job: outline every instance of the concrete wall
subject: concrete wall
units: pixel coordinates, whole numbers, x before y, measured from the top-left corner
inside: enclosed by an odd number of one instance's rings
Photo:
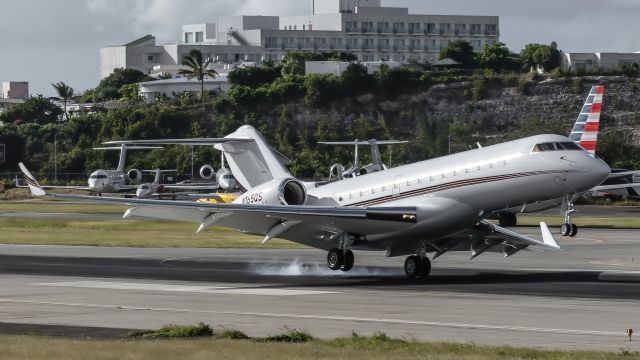
[[[618,69],[621,65],[625,65],[628,69],[634,62],[640,65],[640,53],[588,53],[566,52],[561,52],[561,67],[564,69],[570,69],[574,70],[580,68],[588,70],[598,67],[608,69]]]
[[[191,24],[182,26],[182,36],[181,41],[187,43],[187,38],[186,34],[190,34],[191,42],[197,42],[197,33],[202,33],[202,39],[201,43],[211,43],[216,41],[216,24],[208,23],[204,23],[202,24]]]

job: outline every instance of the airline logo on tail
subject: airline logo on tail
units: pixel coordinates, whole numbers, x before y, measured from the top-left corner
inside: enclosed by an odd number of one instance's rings
[[[597,139],[599,128],[600,116],[604,92],[604,86],[593,86],[573,128],[570,135],[570,138],[590,153],[595,154]]]

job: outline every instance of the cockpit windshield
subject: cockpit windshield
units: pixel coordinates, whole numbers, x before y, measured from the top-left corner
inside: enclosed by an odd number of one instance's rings
[[[107,179],[107,175],[103,174],[95,174],[90,176],[91,179]]]
[[[535,145],[532,151],[533,153],[540,152],[552,151],[575,150],[584,150],[580,146],[573,142],[549,142],[547,143],[540,143]]]

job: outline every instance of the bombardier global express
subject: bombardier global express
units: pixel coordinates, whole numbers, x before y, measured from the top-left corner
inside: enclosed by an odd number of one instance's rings
[[[540,223],[542,239],[538,240],[493,224],[486,219],[495,212],[523,204],[563,197],[593,188],[609,176],[610,168],[602,161],[585,150],[568,137],[557,135],[539,135],[389,169],[324,185],[306,183],[294,177],[258,131],[246,124],[225,138],[206,140],[224,153],[230,168],[238,182],[246,191],[232,203],[224,204],[82,196],[46,193],[24,166],[20,164],[33,195],[80,201],[124,204],[130,207],[123,216],[176,220],[196,223],[200,232],[214,225],[234,228],[245,233],[264,236],[263,243],[277,237],[328,251],[327,262],[329,269],[347,271],[354,266],[354,250],[382,250],[389,256],[407,256],[404,266],[406,276],[428,278],[431,268],[430,253],[435,258],[451,251],[469,251],[471,259],[487,251],[499,252],[508,257],[528,248],[559,250],[559,245],[545,223]]]

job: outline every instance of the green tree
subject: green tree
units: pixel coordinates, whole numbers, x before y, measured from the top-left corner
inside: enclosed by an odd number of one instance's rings
[[[101,80],[99,84],[93,92],[94,97],[94,101],[117,99],[120,97],[119,91],[122,86],[129,84],[139,83],[140,82],[154,80],[138,70],[125,68],[119,68],[114,70],[112,74]]]
[[[308,52],[293,51],[288,53],[287,54],[281,64],[282,70],[281,68],[282,76],[301,75],[305,75],[305,61],[311,61],[326,60],[321,54],[316,54]]]
[[[205,94],[204,89],[204,81],[206,77],[214,78],[219,74],[214,70],[208,68],[212,61],[210,58],[204,59],[201,51],[197,49],[193,49],[182,59],[182,64],[186,66],[186,69],[180,69],[178,72],[179,75],[185,76],[189,79],[197,78],[201,84],[201,102],[203,102]]]
[[[119,91],[121,98],[121,100],[126,102],[129,104],[136,104],[142,102],[144,98],[140,94],[140,88],[138,84],[128,84],[121,87]]]
[[[55,99],[62,101],[64,115],[66,120],[69,120],[69,115],[67,111],[67,106],[68,102],[74,95],[74,89],[63,82],[59,82],[52,85],[56,91],[58,96]]]
[[[37,96],[31,96],[26,99],[24,103],[18,105],[0,114],[0,121],[7,123],[30,123],[47,124],[57,122],[62,113],[62,109],[54,103],[48,98],[39,95]]]
[[[469,42],[465,40],[457,40],[451,42],[445,48],[441,50],[440,59],[450,58],[462,64],[466,68],[472,68],[476,66],[476,55],[473,48]]]
[[[369,74],[366,68],[362,63],[354,62],[349,64],[341,76],[342,82],[346,91],[351,94],[356,94],[368,90],[372,90],[375,85],[374,78]]]
[[[517,54],[510,51],[504,43],[497,42],[490,45],[484,45],[483,51],[480,55],[480,63],[485,68],[495,72],[516,71],[521,70],[522,64]]]
[[[545,72],[548,72],[559,67],[560,65],[561,53],[553,46],[533,43],[526,45],[520,54],[526,72],[539,67],[543,68]]]

